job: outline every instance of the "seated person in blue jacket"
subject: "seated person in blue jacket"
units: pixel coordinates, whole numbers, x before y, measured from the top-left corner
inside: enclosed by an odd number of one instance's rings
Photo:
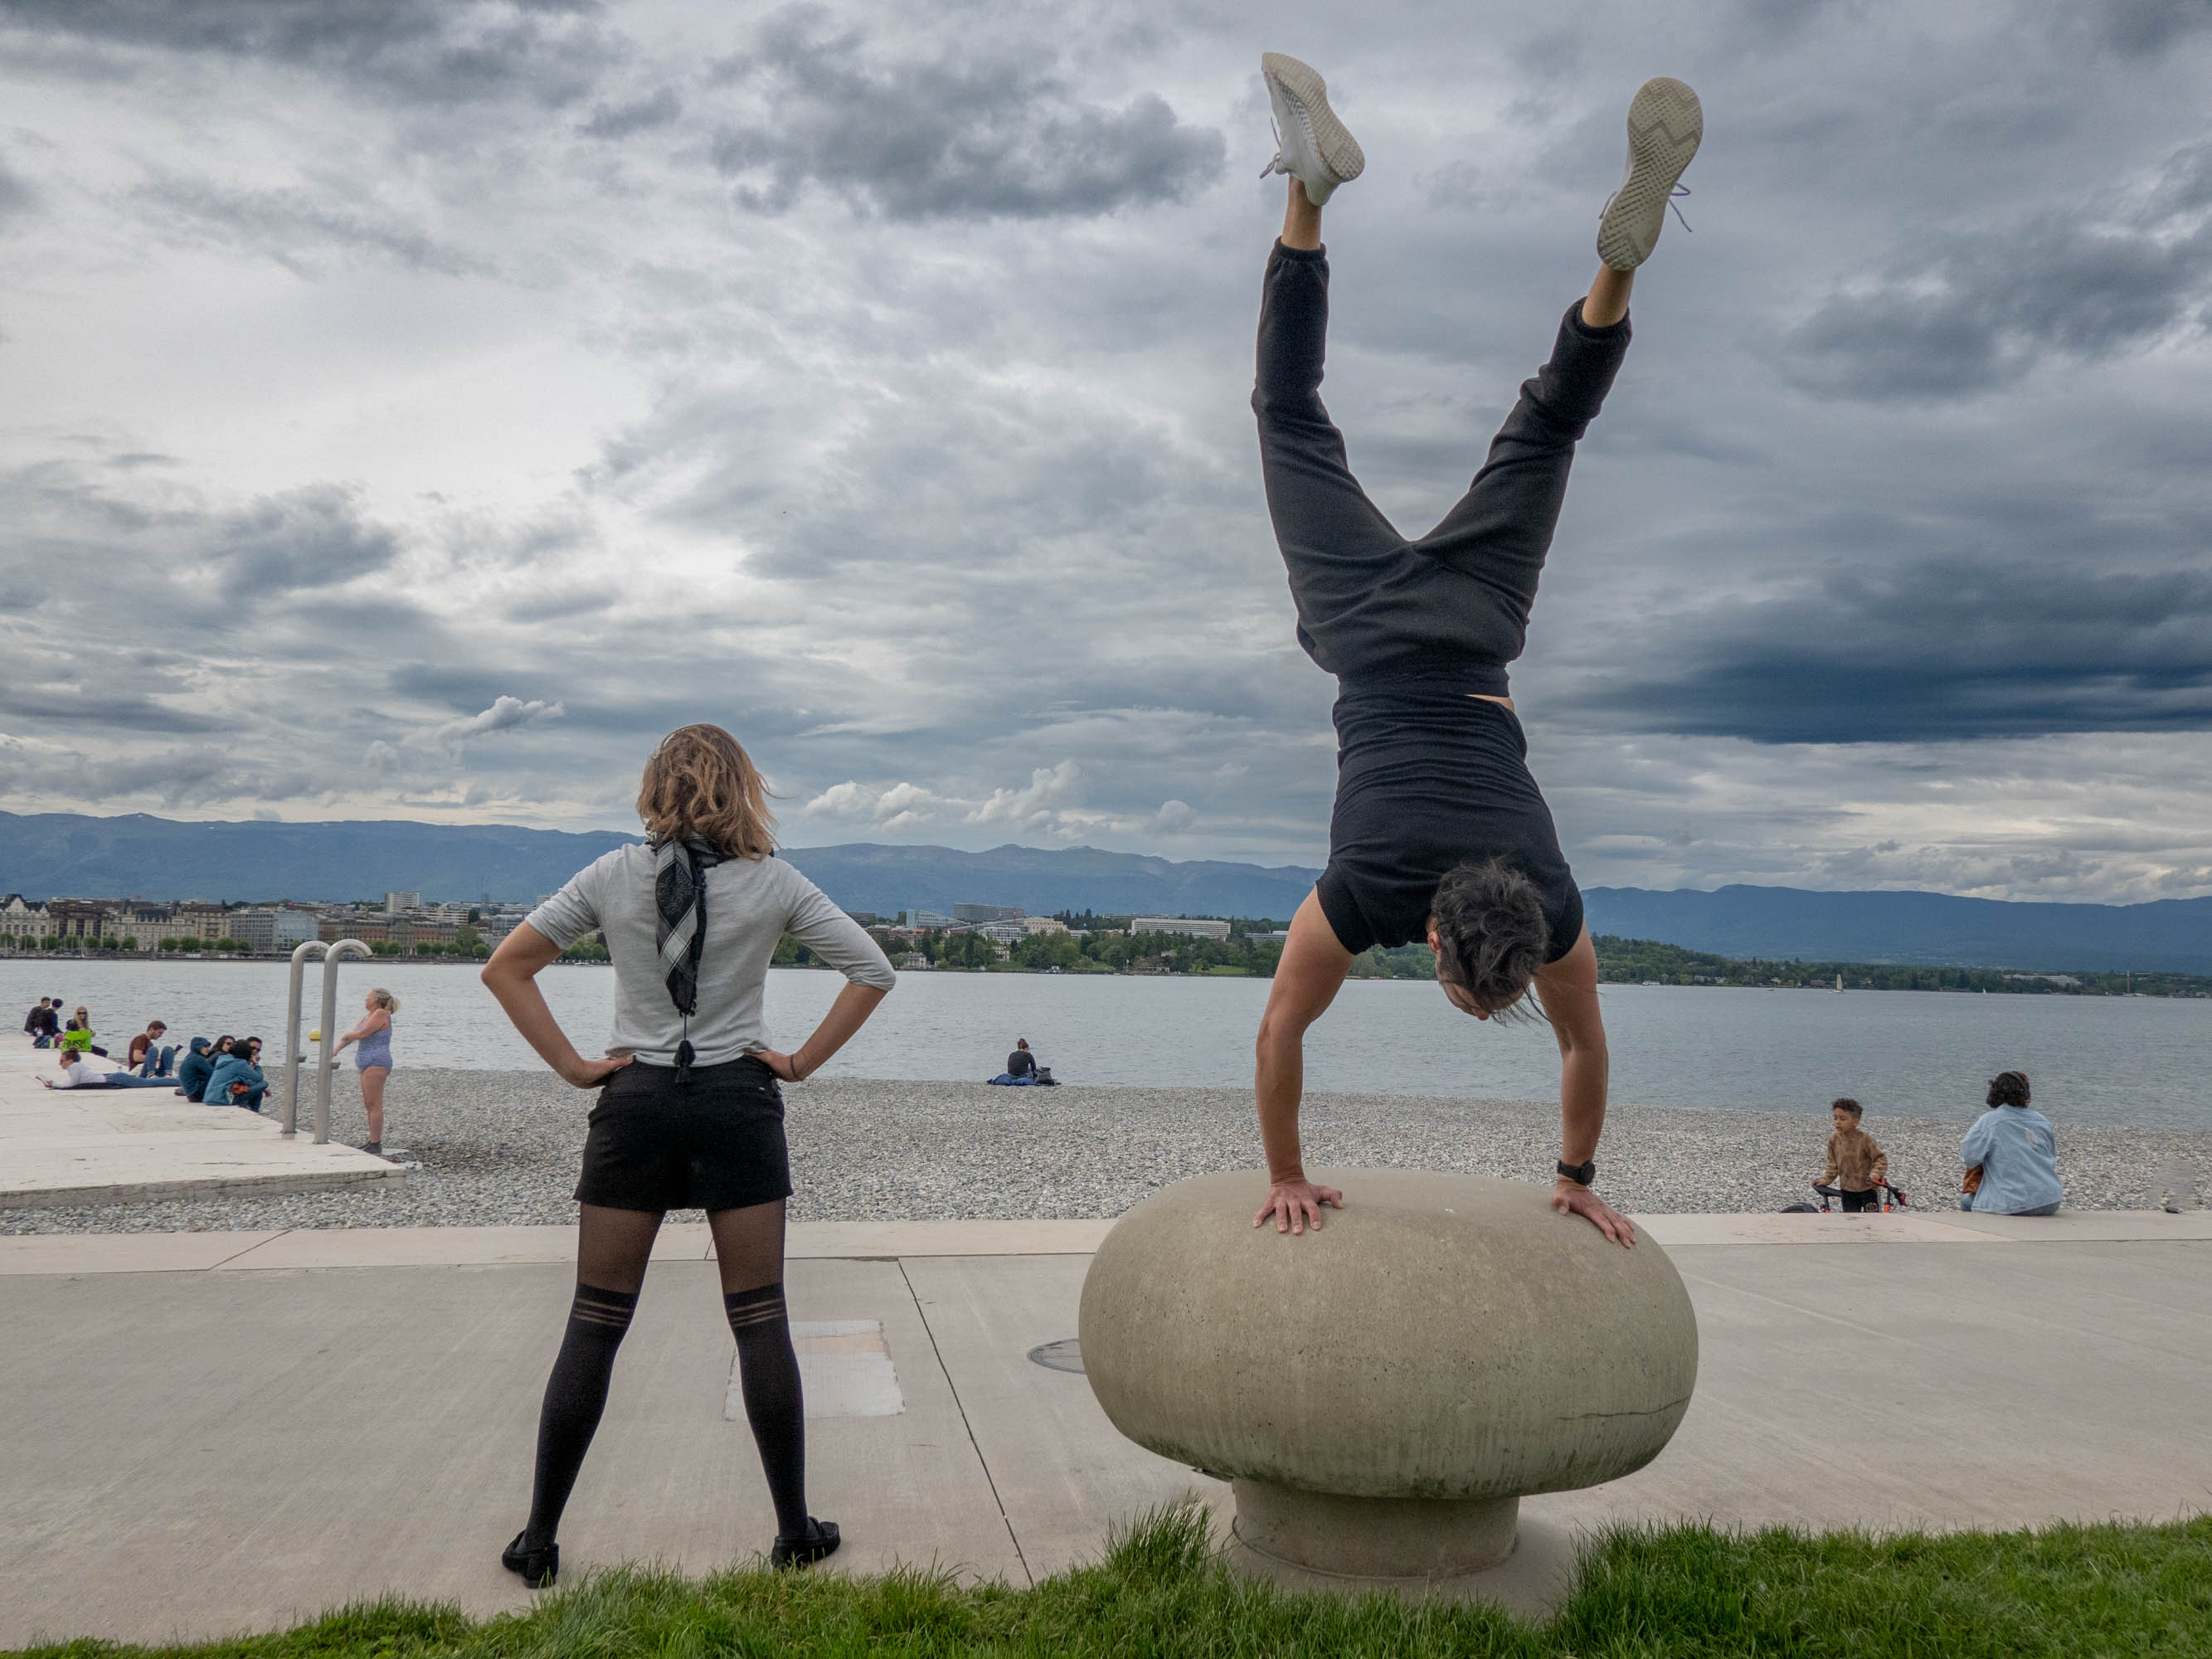
[[[1960,1208],[1978,1212],[2044,1216],[2056,1213],[2063,1199],[2063,1186],[2056,1168],[2055,1133],[2048,1118],[2030,1108],[2030,1081],[2023,1073],[2008,1069],[1990,1081],[1984,1115],[1972,1126],[1960,1143],[1962,1164],[1980,1170],[1978,1185],[1961,1200]]]
[[[234,1104],[258,1111],[266,1091],[266,1079],[257,1061],[262,1045],[259,1038],[252,1036],[238,1039],[229,1053],[216,1063],[203,1097],[206,1103]],[[246,1086],[242,1092],[233,1086],[242,1082]]]
[[[187,1054],[178,1063],[175,1078],[179,1092],[190,1100],[202,1100],[216,1058],[207,1038],[195,1037],[190,1040]]]

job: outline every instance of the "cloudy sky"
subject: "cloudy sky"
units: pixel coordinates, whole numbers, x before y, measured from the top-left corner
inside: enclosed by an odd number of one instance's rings
[[[641,757],[668,726],[708,718],[737,731],[778,787],[787,840],[1061,844],[1318,864],[1333,779],[1329,681],[1297,652],[1246,407],[1258,270],[1281,212],[1257,54],[1289,50],[1322,66],[1370,163],[1328,212],[1336,308],[1328,398],[1369,490],[1409,533],[1442,516],[1591,266],[1595,210],[1619,174],[1625,103],[1646,75],[1688,79],[1708,112],[1686,212],[1639,281],[1630,364],[1584,450],[1516,684],[1537,767],[1585,884],[1915,886],[1998,896],[2130,900],[2212,892],[2212,0],[1570,0],[1524,3],[763,5],[568,0],[0,0],[0,788],[9,809],[624,827]]]

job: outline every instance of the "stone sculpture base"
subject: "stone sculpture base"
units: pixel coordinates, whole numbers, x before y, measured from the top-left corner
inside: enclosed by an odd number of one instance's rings
[[[1358,1595],[1378,1593],[1492,1601],[1525,1616],[1547,1617],[1571,1589],[1577,1553],[1571,1533],[1547,1522],[1519,1521],[1517,1498],[1463,1500],[1370,1498],[1313,1492],[1240,1477],[1233,1482],[1237,1507],[1224,1557],[1234,1571],[1296,1590]]]

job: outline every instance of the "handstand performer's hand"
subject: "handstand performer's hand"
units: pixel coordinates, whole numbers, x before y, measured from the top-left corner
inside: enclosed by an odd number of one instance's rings
[[[1556,1182],[1551,1202],[1554,1209],[1564,1214],[1581,1215],[1609,1239],[1626,1248],[1633,1248],[1635,1238],[1632,1224],[1628,1218],[1612,1209],[1590,1188],[1562,1178]]]
[[[1343,1194],[1338,1189],[1313,1184],[1302,1176],[1291,1179],[1273,1182],[1266,1204],[1255,1216],[1253,1225],[1257,1228],[1273,1217],[1278,1233],[1302,1234],[1310,1226],[1318,1231],[1323,1225],[1322,1210],[1327,1206],[1343,1207]]]

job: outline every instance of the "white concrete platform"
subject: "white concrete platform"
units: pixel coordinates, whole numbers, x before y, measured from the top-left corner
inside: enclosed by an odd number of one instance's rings
[[[404,1170],[348,1146],[315,1145],[306,1133],[287,1139],[273,1120],[230,1106],[196,1104],[166,1089],[49,1090],[36,1078],[56,1068],[55,1051],[32,1049],[24,1037],[0,1043],[0,1208],[113,1203],[248,1193],[258,1195],[318,1190],[404,1178]]]
[[[526,1510],[537,1404],[570,1297],[572,1229],[493,1228],[9,1238],[0,1251],[0,1648],[76,1635],[149,1643],[268,1628],[350,1600],[394,1593],[492,1612],[527,1600],[496,1555]],[[1625,1519],[1932,1529],[2196,1514],[2212,1508],[2212,1217],[2088,1214],[2039,1219],[1789,1216],[1647,1218],[1692,1291],[1703,1342],[1698,1389],[1680,1432],[1652,1466],[1607,1487],[1528,1500],[1523,1512],[1540,1526],[1573,1530]],[[808,1445],[812,1508],[844,1525],[841,1572],[923,1562],[1020,1584],[1097,1555],[1110,1527],[1189,1493],[1220,1510],[1224,1487],[1123,1441],[1101,1414],[1083,1377],[1031,1362],[1031,1350],[1074,1335],[1086,1223],[798,1224],[786,1284],[815,1358],[865,1357],[868,1386],[817,1400]],[[667,1228],[562,1537],[567,1571],[636,1559],[707,1571],[763,1548],[774,1528],[749,1431],[727,1413],[732,1351],[703,1227]],[[1326,1232],[1284,1248],[1327,1248]]]

